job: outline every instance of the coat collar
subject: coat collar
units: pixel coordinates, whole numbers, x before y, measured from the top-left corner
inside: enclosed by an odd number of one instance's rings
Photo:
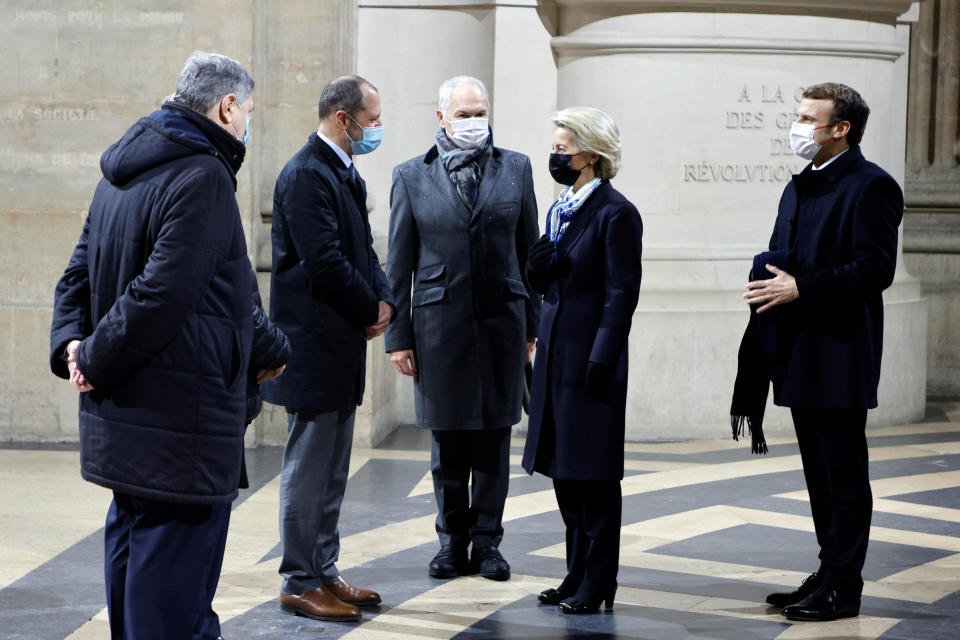
[[[608,180],[604,180],[594,190],[594,191],[581,206],[579,210],[570,222],[569,226],[561,239],[558,249],[568,256],[573,247],[579,240],[590,222],[596,209],[606,202],[612,187]]]
[[[334,171],[340,182],[348,186],[351,178],[351,173],[342,160],[330,146],[324,140],[320,139],[315,131],[309,136],[308,141],[324,160]],[[360,185],[366,190],[366,182],[361,178],[359,178]]]
[[[439,157],[439,151],[434,143],[423,157],[426,173],[430,174],[434,181],[453,207],[471,222],[476,218],[493,191],[500,175],[502,153],[497,147],[493,147],[491,155],[486,164],[480,186],[477,201],[473,211],[468,210],[441,162],[435,162]]]
[[[829,165],[818,171],[814,171],[811,163],[807,165],[801,173],[792,176],[798,190],[815,188],[820,185],[828,184],[835,184],[856,164],[865,159],[859,145],[853,145],[845,152]]]

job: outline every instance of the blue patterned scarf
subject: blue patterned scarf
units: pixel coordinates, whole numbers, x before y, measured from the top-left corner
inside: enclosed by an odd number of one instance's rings
[[[486,158],[492,153],[492,133],[483,145],[473,149],[463,149],[455,145],[446,135],[444,128],[440,127],[436,137],[436,144],[442,164],[467,207],[472,211],[476,203],[479,193],[479,187]]]
[[[601,182],[600,178],[596,178],[585,184],[578,190],[574,191],[572,186],[565,188],[561,193],[557,201],[552,207],[548,214],[547,225],[551,240],[554,244],[554,261],[557,257],[557,250],[560,240],[566,231],[572,219],[582,205]]]

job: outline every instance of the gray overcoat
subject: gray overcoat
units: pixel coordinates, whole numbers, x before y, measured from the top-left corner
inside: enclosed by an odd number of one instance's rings
[[[528,251],[539,235],[530,161],[527,156],[495,147],[487,161],[474,210],[469,211],[441,163],[436,147],[394,168],[390,200],[390,230],[386,272],[397,308],[396,318],[385,334],[387,352],[413,348],[419,370],[414,382],[417,424],[427,429],[470,430],[500,428],[513,425],[520,421],[526,340],[537,336],[541,297],[531,289],[524,270]]]

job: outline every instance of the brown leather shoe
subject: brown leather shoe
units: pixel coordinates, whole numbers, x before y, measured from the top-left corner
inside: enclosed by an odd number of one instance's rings
[[[281,612],[290,615],[297,615],[321,621],[355,621],[361,619],[360,610],[356,607],[342,602],[321,586],[299,595],[285,594],[280,595]]]
[[[376,592],[371,590],[356,588],[345,581],[342,576],[338,576],[335,580],[328,582],[323,585],[325,589],[343,603],[360,607],[375,606],[381,604],[381,596]]]

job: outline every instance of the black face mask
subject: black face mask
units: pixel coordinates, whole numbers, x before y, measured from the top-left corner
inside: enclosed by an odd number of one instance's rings
[[[582,170],[573,170],[570,165],[573,157],[585,152],[581,152],[577,154],[563,154],[551,153],[549,160],[549,170],[551,175],[555,181],[562,185],[570,186],[574,184],[580,176]]]

